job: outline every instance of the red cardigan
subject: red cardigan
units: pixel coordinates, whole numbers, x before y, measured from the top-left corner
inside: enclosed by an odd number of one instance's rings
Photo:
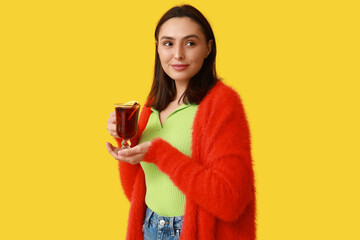
[[[219,81],[210,91],[200,103],[194,119],[192,137],[192,153],[191,158],[185,155],[160,138],[153,140],[151,147],[145,157],[146,162],[154,163],[162,171],[167,174],[174,183],[186,195],[186,200],[183,227],[181,234],[181,240],[252,240],[256,237],[255,214],[255,195],[254,178],[251,155],[249,129],[248,124],[240,97],[235,91]],[[131,203],[128,223],[127,240],[143,240],[142,226],[146,209],[145,200],[146,189],[144,173],[140,164],[132,165],[123,162],[119,162],[120,177],[124,192]],[[139,121],[139,134],[132,142],[137,145],[139,137],[145,128],[151,112],[150,108],[143,107]]]

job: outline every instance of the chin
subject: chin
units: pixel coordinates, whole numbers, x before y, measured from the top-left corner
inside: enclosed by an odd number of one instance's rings
[[[178,81],[187,81],[187,82],[195,75],[190,74],[177,73],[169,75],[173,80]]]
[[[173,81],[182,82],[189,82],[190,78],[175,78],[177,77],[171,79],[175,80]]]

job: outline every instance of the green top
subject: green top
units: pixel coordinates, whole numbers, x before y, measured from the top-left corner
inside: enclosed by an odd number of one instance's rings
[[[160,121],[160,112],[153,108],[146,127],[141,136],[139,142],[140,143],[152,140],[154,138],[159,137],[166,141],[185,155],[191,156],[192,130],[192,126],[194,118],[198,105],[182,104],[175,111],[170,114],[162,125]],[[170,179],[169,176],[160,171],[154,163],[140,162],[141,165],[145,174],[146,188],[147,189],[146,194],[145,201],[148,207],[158,214],[167,217],[180,216],[184,215],[185,200],[185,196],[173,183]]]

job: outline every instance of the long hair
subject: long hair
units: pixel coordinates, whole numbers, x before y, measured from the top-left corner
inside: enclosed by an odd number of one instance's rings
[[[174,7],[169,10],[162,16],[157,25],[155,31],[155,40],[158,41],[158,37],[161,26],[168,20],[175,17],[188,17],[199,24],[206,38],[207,44],[211,40],[213,41],[211,51],[207,58],[204,61],[202,67],[198,73],[190,79],[186,90],[180,99],[183,98],[187,103],[192,104],[194,103],[199,104],[208,92],[220,79],[217,77],[215,60],[216,58],[216,41],[211,27],[209,23],[202,13],[194,7],[190,5],[182,5]],[[148,98],[148,102],[147,106],[153,107],[159,111],[161,111],[166,108],[171,101],[173,101],[176,95],[176,88],[174,80],[169,77],[164,71],[161,65],[157,46],[156,44],[154,77],[152,86]]]

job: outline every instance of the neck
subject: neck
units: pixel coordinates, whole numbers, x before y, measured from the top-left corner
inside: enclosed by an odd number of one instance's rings
[[[183,95],[187,88],[189,81],[177,81],[175,80],[176,91],[176,95],[174,100],[177,101],[179,100],[182,95]],[[184,99],[181,99],[180,103],[181,105],[184,101]]]

